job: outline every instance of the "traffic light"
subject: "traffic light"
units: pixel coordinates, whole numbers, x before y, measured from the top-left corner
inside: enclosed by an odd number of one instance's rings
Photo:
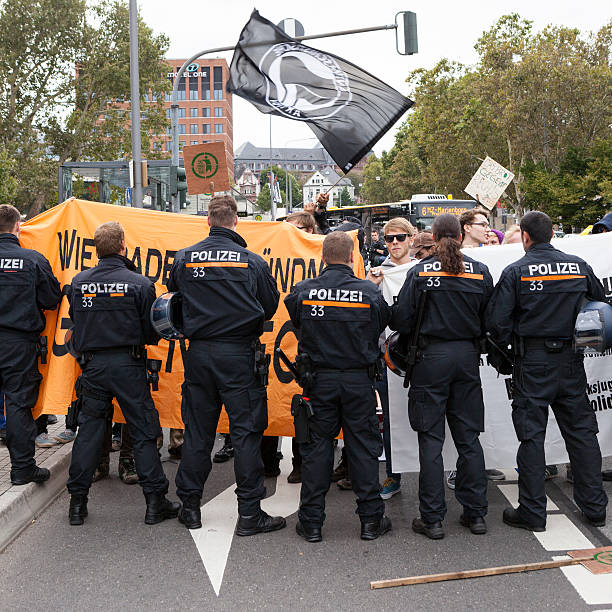
[[[184,167],[170,166],[170,171],[169,190],[170,196],[178,196],[181,208],[186,208],[187,188],[186,173]]]
[[[181,208],[186,208],[187,204],[187,187],[186,172],[184,168],[178,166],[177,171],[177,187],[180,205]]]
[[[417,26],[416,13],[409,11],[403,11],[396,14],[396,48],[398,53],[402,55],[410,55],[418,53],[418,45]]]

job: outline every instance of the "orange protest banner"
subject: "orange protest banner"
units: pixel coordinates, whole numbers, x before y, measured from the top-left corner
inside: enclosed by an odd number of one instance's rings
[[[96,265],[97,260],[93,239],[94,230],[105,221],[118,221],[124,228],[129,258],[140,272],[155,282],[157,295],[165,293],[168,277],[176,252],[205,238],[208,234],[208,225],[202,217],[123,207],[71,199],[22,224],[21,246],[36,249],[47,257],[64,291],[78,272]],[[268,391],[269,435],[293,435],[293,422],[290,413],[291,396],[300,389],[274,353],[275,348],[280,347],[293,359],[297,350],[297,340],[282,299],[298,281],[318,275],[322,269],[321,252],[323,236],[308,234],[287,223],[240,221],[237,230],[245,238],[249,249],[263,257],[268,263],[282,297],[274,318],[266,323],[262,340],[272,358]],[[34,414],[65,414],[73,396],[73,387],[80,370],[74,359],[68,354],[64,342],[65,331],[71,326],[68,300],[64,296],[57,311],[47,312],[47,323],[44,333],[48,339],[49,353],[46,365],[39,365],[43,378]],[[148,358],[161,361],[159,390],[152,393],[163,427],[183,427],[180,416],[181,390],[184,373],[179,343],[161,340],[157,346],[148,347]],[[362,260],[358,256],[354,271],[363,278],[364,273]],[[223,411],[219,431],[228,432],[227,417]],[[354,231],[355,248],[358,253],[357,235]],[[123,420],[117,410],[116,419]]]
[[[208,143],[204,144],[185,146],[183,150],[184,163],[189,195],[226,191],[230,188],[225,147],[224,143]]]

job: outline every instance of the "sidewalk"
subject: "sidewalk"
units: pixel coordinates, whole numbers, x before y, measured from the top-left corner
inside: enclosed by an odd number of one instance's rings
[[[37,448],[35,456],[37,465],[48,468],[51,473],[50,479],[42,484],[31,483],[26,485],[12,486],[10,479],[10,460],[8,450],[5,444],[0,443],[0,552],[28,525],[35,520],[41,513],[64,489],[67,479],[73,442],[66,444],[61,444],[48,448]],[[57,424],[47,426],[50,438],[65,429],[65,416],[59,415]]]

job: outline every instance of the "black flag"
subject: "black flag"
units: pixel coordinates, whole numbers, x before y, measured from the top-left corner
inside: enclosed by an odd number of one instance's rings
[[[232,59],[227,91],[244,98],[256,106],[260,111],[306,122],[324,147],[342,170],[346,173],[361,159],[412,105],[412,101],[367,72],[342,58],[311,48],[291,38],[255,10],[242,31]]]

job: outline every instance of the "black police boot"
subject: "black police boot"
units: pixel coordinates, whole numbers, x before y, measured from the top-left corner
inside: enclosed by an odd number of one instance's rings
[[[467,517],[464,513],[460,517],[460,522],[462,526],[468,527],[473,534],[480,535],[487,533],[487,528],[486,523],[483,517]]]
[[[169,501],[164,494],[156,493],[145,493],[145,497],[147,506],[145,516],[145,524],[152,525],[157,524],[167,519],[177,517],[179,511],[181,507],[180,503]]]
[[[189,529],[198,529],[202,527],[201,517],[200,498],[195,496],[191,496],[183,500],[182,507],[178,514],[178,520]]]
[[[597,517],[592,517],[588,516],[582,512],[582,520],[587,524],[596,527],[601,527],[605,526],[606,520],[606,514],[601,515]]]
[[[296,531],[298,535],[308,542],[314,543],[322,541],[321,526],[307,526],[298,521],[296,525]]]
[[[47,481],[50,477],[50,472],[47,468],[43,468],[35,466],[33,470],[29,475],[22,477],[11,477],[11,483],[14,485],[23,485],[27,484],[31,482],[40,483]]]
[[[506,508],[503,512],[503,522],[510,526],[532,531],[537,532],[542,532],[546,531],[545,525],[534,525],[529,523],[524,519],[522,518],[517,510],[513,508]]]
[[[234,457],[234,450],[230,437],[226,436],[224,444],[222,448],[214,454],[213,459],[213,463],[221,463],[225,462]]]
[[[391,519],[384,515],[377,521],[369,522],[361,522],[361,540],[373,540],[383,535],[392,529]]]
[[[440,521],[429,523],[424,522],[421,518],[414,518],[412,524],[412,528],[414,532],[424,535],[431,539],[435,540],[444,538],[444,530]]]
[[[71,495],[69,510],[69,521],[70,525],[81,525],[84,523],[84,519],[88,514],[87,505],[88,499],[87,495],[75,495]]]
[[[286,526],[286,522],[285,518],[279,516],[273,517],[260,509],[259,513],[251,516],[239,516],[236,531],[236,535],[241,536],[249,536],[265,532],[270,532],[282,529]]]

